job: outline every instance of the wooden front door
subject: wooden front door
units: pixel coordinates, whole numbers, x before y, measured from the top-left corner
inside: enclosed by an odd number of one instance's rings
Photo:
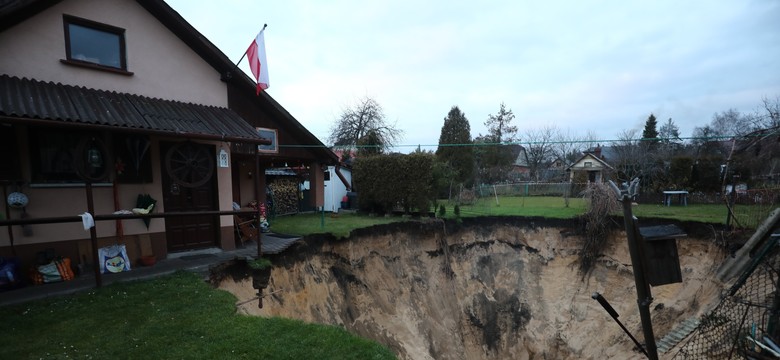
[[[161,164],[163,201],[166,212],[189,212],[218,210],[217,201],[217,187],[215,163],[215,152],[213,146],[191,142],[177,143],[161,142]],[[218,217],[209,215],[167,217],[165,221],[168,251],[173,252],[203,248],[212,247],[218,244],[219,236]]]

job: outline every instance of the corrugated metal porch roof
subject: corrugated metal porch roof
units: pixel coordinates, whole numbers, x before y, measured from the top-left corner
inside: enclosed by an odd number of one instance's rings
[[[119,130],[133,130],[175,136],[205,136],[232,141],[255,143],[263,143],[267,141],[260,138],[255,129],[236,113],[230,109],[147,97],[131,94],[114,92],[8,76],[0,74],[0,116],[8,118],[49,120],[56,124],[68,123],[115,128]]]

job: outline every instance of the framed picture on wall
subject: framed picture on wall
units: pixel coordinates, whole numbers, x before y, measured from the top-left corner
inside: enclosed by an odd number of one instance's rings
[[[258,127],[256,129],[260,137],[271,140],[271,144],[265,145],[258,145],[258,152],[265,153],[278,153],[277,129],[262,128]]]

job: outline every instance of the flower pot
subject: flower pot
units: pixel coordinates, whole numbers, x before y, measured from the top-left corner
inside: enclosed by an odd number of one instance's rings
[[[141,265],[146,266],[152,266],[156,264],[156,257],[152,255],[150,256],[142,256],[139,261],[140,261]]]
[[[271,266],[263,269],[252,269],[251,274],[252,272],[253,284],[253,288],[258,289],[263,289],[267,287],[269,283],[271,275]]]

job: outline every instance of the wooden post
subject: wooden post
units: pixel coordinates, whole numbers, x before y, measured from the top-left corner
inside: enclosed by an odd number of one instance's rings
[[[95,275],[96,287],[102,287],[102,275],[100,269],[100,263],[98,251],[99,251],[98,246],[96,231],[96,224],[89,229],[92,249],[92,253],[93,265]],[[91,181],[86,181],[85,185],[87,200],[87,208],[90,215],[94,216],[94,209],[93,190]]]
[[[646,352],[649,359],[654,360],[658,360],[657,346],[655,341],[649,307],[652,302],[652,297],[649,285],[645,276],[645,269],[643,251],[644,244],[635,222],[635,219],[632,213],[632,200],[631,189],[638,187],[638,179],[634,179],[630,187],[624,191],[620,191],[614,183],[610,182],[613,188],[618,191],[618,195],[621,199],[623,207],[624,219],[624,223],[632,265],[637,293],[637,300],[643,332],[645,340]]]
[[[256,193],[256,197],[258,204],[258,211],[256,215],[257,223],[256,222],[257,232],[256,230],[257,236],[256,242],[257,246],[257,259],[260,259],[262,256],[262,232],[260,211],[261,205],[265,205],[265,198],[263,193],[266,189],[260,189],[260,176],[264,176],[264,171],[261,175],[259,163],[260,159],[259,153],[256,153],[255,158],[255,168],[254,185]]]

